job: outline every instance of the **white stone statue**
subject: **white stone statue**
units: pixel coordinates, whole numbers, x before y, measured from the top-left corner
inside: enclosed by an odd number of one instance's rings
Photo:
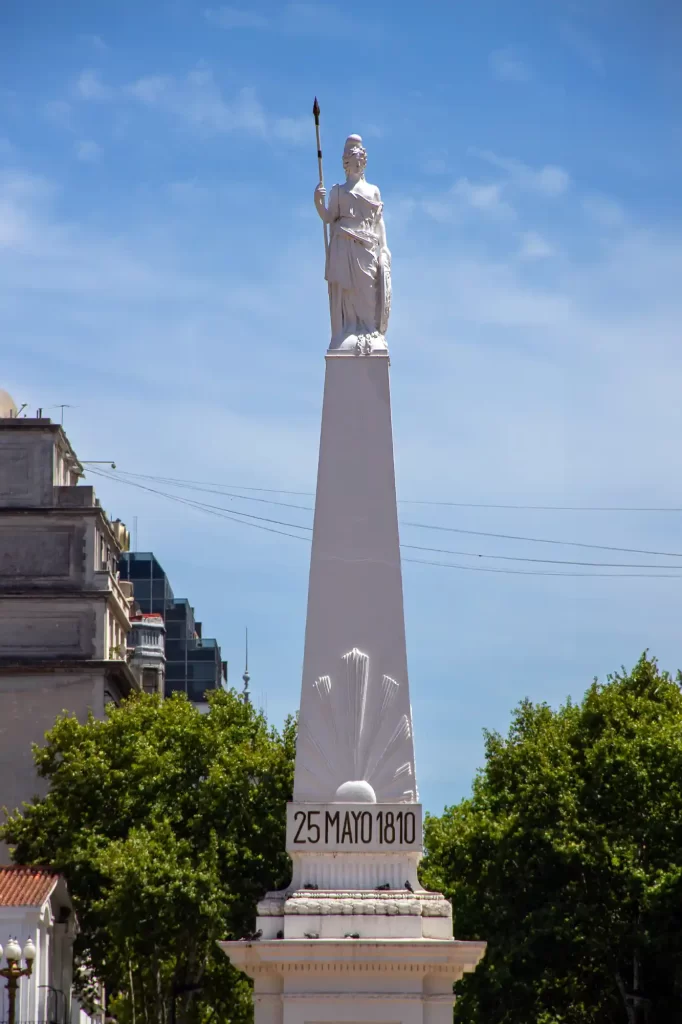
[[[344,146],[343,160],[346,182],[332,186],[327,206],[325,202],[327,193],[322,183],[317,186],[314,195],[315,206],[320,217],[329,227],[330,234],[327,254],[325,276],[329,286],[332,337],[330,348],[366,354],[387,348],[384,336],[387,330],[391,300],[391,256],[387,246],[382,203],[379,188],[365,181],[366,153],[360,135],[349,135]]]

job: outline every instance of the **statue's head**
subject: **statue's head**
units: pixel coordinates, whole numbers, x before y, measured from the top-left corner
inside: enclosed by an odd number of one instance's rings
[[[345,142],[342,161],[344,170],[346,175],[353,174],[364,174],[367,161],[367,155],[362,143],[362,138],[358,135],[353,134],[348,136]]]

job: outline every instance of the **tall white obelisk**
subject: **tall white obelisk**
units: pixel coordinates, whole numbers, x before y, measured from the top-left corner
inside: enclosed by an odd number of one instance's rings
[[[388,349],[384,338],[390,307],[390,265],[379,190],[364,179],[366,155],[359,136],[349,136],[344,151],[345,184],[333,187],[328,202],[320,185],[315,193],[316,208],[330,231],[326,265],[333,335],[327,356],[293,801],[287,809],[287,849],[293,862],[293,879],[286,891],[268,894],[258,907],[259,940],[220,943],[232,962],[254,979],[255,1024],[375,1024],[450,1024],[453,1002],[452,985],[464,972],[474,970],[485,950],[485,942],[459,942],[452,937],[452,907],[442,895],[421,889],[416,872],[422,852],[422,815],[417,793],[407,667],[390,404]]]

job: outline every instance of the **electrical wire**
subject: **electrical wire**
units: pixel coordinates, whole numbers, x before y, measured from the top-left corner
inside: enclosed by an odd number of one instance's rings
[[[401,548],[406,549],[452,555],[510,561],[592,567],[631,568],[652,569],[682,569],[681,565],[665,566],[656,564],[600,562],[569,560],[535,558],[524,556],[514,556],[495,554],[485,554],[407,544],[400,544]]]
[[[571,541],[513,535],[445,526],[403,521],[401,519],[401,525],[411,527],[479,536],[536,543],[582,547],[585,548],[665,557],[682,558],[682,553],[670,552],[631,548]]]
[[[595,550],[599,550],[664,557],[682,558],[682,553],[659,551],[573,541],[513,535],[484,531],[401,520],[401,525],[409,527],[437,531],[452,532],[461,534],[527,542],[564,546],[572,546]],[[252,514],[222,509],[226,511],[232,511],[234,515],[249,517],[290,527],[297,525],[261,517],[253,516]],[[277,505],[286,504],[266,499],[259,499],[232,493],[224,495],[241,500],[255,500]],[[288,505],[285,507],[292,507],[307,511],[313,511],[311,507]],[[221,506],[210,506],[206,507],[222,508]],[[309,529],[306,527],[296,527],[300,529]]]
[[[310,527],[268,519],[247,513],[242,513],[175,495],[129,480],[121,480],[114,473],[90,469],[92,474],[114,482],[124,483],[190,507],[228,520],[299,540],[306,540],[307,538],[268,526],[262,526],[264,522],[312,533]],[[606,577],[681,578],[668,572],[653,573],[572,573],[551,571],[499,569],[489,567],[473,566],[410,558],[404,558],[406,562],[476,571],[484,571],[519,575],[585,576]],[[415,545],[400,545],[404,548],[478,558],[500,559],[536,563],[602,567],[645,569],[677,569],[681,566],[642,565],[627,563],[607,563],[538,559],[522,556],[491,555],[473,552],[461,552]],[[254,519],[260,522],[250,522]]]
[[[682,513],[682,507],[670,506],[651,507],[623,506],[552,505],[540,505],[505,503],[460,502],[425,499],[398,499],[398,504],[413,504],[442,507],[473,508],[500,510],[562,511],[583,512],[674,513]],[[263,493],[284,494],[313,497],[315,492],[294,491],[276,488],[263,488],[232,484],[220,484],[216,482],[196,481],[178,478],[153,476],[148,474],[137,474],[129,471],[117,470],[123,475],[171,483],[181,486],[190,485],[209,488],[218,487],[226,488],[230,491],[253,491]],[[226,493],[217,489],[214,493]],[[300,508],[304,506],[290,506]]]
[[[307,538],[270,527],[264,526],[259,523],[245,522],[236,516],[245,516],[249,514],[236,512],[198,502],[160,491],[129,481],[120,481],[114,476],[101,471],[89,470],[91,474],[119,483],[126,483],[201,511],[245,525],[251,526],[265,531],[300,540],[306,540]],[[311,528],[298,526],[297,524],[281,524],[294,528],[312,532]],[[267,519],[263,521],[275,524],[279,521]],[[262,517],[249,516],[249,518],[259,519]]]
[[[402,561],[418,564],[492,573],[503,574],[545,576],[556,576],[584,578],[610,578],[614,579],[631,578],[658,578],[675,579],[682,578],[682,574],[673,574],[663,573],[659,574],[639,573],[585,573],[559,572],[548,570],[525,570],[503,569],[491,567],[475,566],[469,566],[460,564],[409,558]]]

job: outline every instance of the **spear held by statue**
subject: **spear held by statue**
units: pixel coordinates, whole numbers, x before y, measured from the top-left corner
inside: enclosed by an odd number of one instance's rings
[[[320,132],[320,109],[317,97],[314,98],[313,112],[316,134],[319,180],[320,186],[324,188],[324,181],[322,155]],[[325,252],[325,260],[327,259],[329,246],[328,231],[328,226],[326,222],[323,222],[323,228]]]

